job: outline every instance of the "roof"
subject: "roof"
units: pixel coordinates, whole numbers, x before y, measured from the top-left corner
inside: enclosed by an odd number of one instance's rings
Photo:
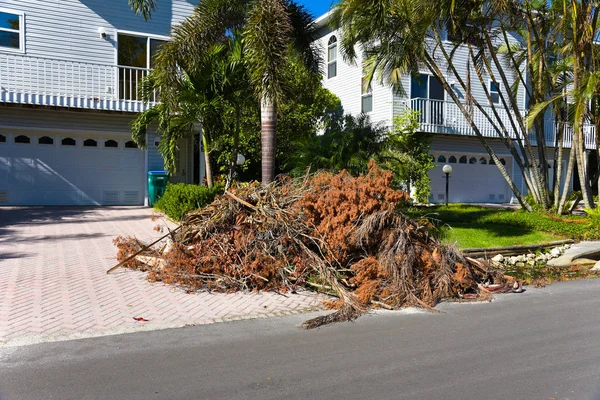
[[[332,15],[333,11],[334,10],[331,10],[326,13],[315,19],[314,22],[317,28],[321,28],[327,26]]]

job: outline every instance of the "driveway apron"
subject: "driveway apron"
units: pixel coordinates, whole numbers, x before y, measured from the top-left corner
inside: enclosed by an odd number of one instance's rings
[[[0,345],[15,345],[173,327],[222,321],[299,313],[319,308],[322,298],[311,293],[289,294],[284,295],[275,293],[225,294],[203,292],[189,295],[182,290],[160,283],[149,283],[142,272],[121,269],[108,276],[105,272],[116,264],[116,248],[111,241],[119,235],[130,235],[145,241],[152,241],[163,235],[153,230],[156,225],[166,225],[164,220],[153,220],[151,210],[143,207],[105,207],[85,208],[34,207],[30,208],[0,208]],[[140,317],[148,321],[135,321]]]

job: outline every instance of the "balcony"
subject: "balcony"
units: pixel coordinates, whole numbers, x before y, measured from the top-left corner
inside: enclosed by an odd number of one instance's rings
[[[469,136],[475,136],[473,130],[462,113],[454,102],[450,101],[416,98],[405,101],[404,106],[420,112],[421,131],[430,133]],[[473,107],[473,120],[484,137],[499,138],[498,132],[479,109]],[[512,128],[509,111],[501,107],[496,107],[499,117],[512,139],[517,139],[517,132]],[[545,128],[546,146],[554,147],[556,138],[557,126],[553,121],[546,121]],[[595,136],[595,127],[591,125],[584,126],[585,143],[587,149],[596,149]],[[570,148],[572,144],[573,132],[572,126],[565,126],[564,146]],[[484,111],[496,121],[491,106],[483,106]],[[529,135],[530,140],[535,146],[536,140],[534,135]],[[526,115],[524,109],[521,114]]]
[[[144,104],[138,94],[138,88],[142,81],[149,73],[149,69],[90,63],[66,61],[12,54],[0,54],[0,103],[5,103],[113,111],[126,112],[142,112],[157,102],[156,95],[149,104]]]

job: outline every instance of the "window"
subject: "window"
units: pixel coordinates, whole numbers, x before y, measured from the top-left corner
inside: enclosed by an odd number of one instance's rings
[[[488,164],[491,165],[495,165],[495,163],[493,159],[491,158],[490,157]]]
[[[117,59],[118,65],[125,68],[119,68],[119,93],[120,99],[131,100],[138,100],[138,86],[147,74],[146,69],[151,69],[154,65],[154,59],[157,52],[166,40],[140,35],[117,33]]]
[[[24,14],[22,13],[0,9],[0,50],[24,51]]]
[[[471,157],[469,160],[469,164],[477,164],[477,159],[475,157]]]
[[[450,156],[448,160],[449,163],[456,163],[457,161],[456,157],[454,156]]]
[[[439,156],[437,161],[440,163],[445,163],[446,161],[446,157],[442,155]]]
[[[467,164],[467,156],[461,156],[459,160],[459,163],[462,164]]]
[[[125,148],[138,148],[138,147],[134,141],[129,141],[125,143]]]
[[[20,136],[16,136],[14,140],[15,143],[29,144],[30,143],[30,139],[28,136],[22,135],[18,135]]]
[[[480,157],[479,164],[486,165],[487,163],[487,162],[486,158],[482,157],[481,159]]]
[[[363,113],[373,112],[373,103],[372,86],[366,77],[362,77],[362,89],[361,109]]]
[[[410,94],[412,109],[419,112],[419,122],[424,123],[429,123],[439,125],[444,125],[445,118],[444,113],[444,109],[445,91],[439,79],[436,77],[425,74],[411,75]]]
[[[332,78],[337,76],[337,39],[335,36],[331,36],[328,42],[328,59],[327,57],[328,65],[328,79]]]
[[[61,144],[64,146],[76,146],[76,141],[74,139],[70,138],[64,138],[63,140],[62,138]]]
[[[500,161],[501,164],[505,166],[506,164],[506,160],[503,158],[501,158]]]
[[[6,136],[0,134],[0,143],[5,143],[6,141]]]
[[[116,148],[118,147],[118,143],[114,140],[108,140],[104,142],[104,147],[111,148]]]
[[[96,141],[92,139],[88,139],[84,141],[83,146],[86,147],[97,147],[97,141]]]
[[[500,102],[499,89],[500,91],[500,84],[496,82],[492,81],[490,81],[489,89],[490,95],[491,100],[493,104],[499,104]]]
[[[53,145],[54,143],[54,139],[50,137],[46,136],[40,138],[39,137],[38,144],[49,145]]]

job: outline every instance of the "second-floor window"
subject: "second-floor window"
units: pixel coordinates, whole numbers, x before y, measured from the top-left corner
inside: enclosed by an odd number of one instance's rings
[[[328,78],[332,78],[337,76],[337,39],[335,36],[331,36],[328,42],[328,60],[327,58],[328,64]]]
[[[500,84],[496,82],[492,81],[490,81],[489,88],[490,97],[493,104],[500,104],[500,96],[499,94],[500,90]]]
[[[0,8],[0,50],[24,51],[24,14],[12,11],[5,10]]]
[[[364,113],[368,113],[373,111],[373,97],[372,86],[366,77],[362,77],[362,88],[361,111]]]
[[[119,98],[127,100],[139,100],[138,88],[140,83],[147,74],[147,70],[154,66],[154,58],[157,52],[166,40],[147,36],[119,32],[117,39],[118,44],[117,49],[117,62],[120,67],[119,76]]]

